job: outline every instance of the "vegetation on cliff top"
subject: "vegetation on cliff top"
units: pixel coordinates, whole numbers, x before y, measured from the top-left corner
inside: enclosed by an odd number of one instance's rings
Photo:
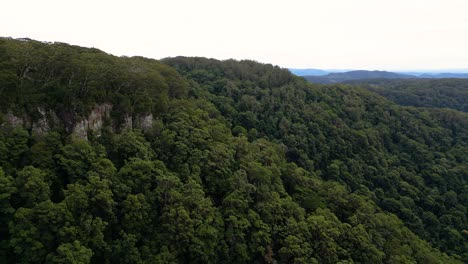
[[[1,111],[33,116],[39,107],[85,117],[95,104],[110,103],[114,105],[112,118],[131,113],[153,113],[153,127],[144,131],[136,129],[116,130],[108,125],[103,128],[100,136],[91,136],[87,142],[60,128],[38,135],[26,128],[10,126],[4,119],[0,130],[0,221],[5,224],[0,226],[0,258],[7,263],[379,263],[461,263],[467,260],[466,212],[468,199],[467,173],[467,114],[451,110],[421,109],[399,106],[361,88],[340,85],[334,86],[313,85],[281,68],[249,61],[219,61],[200,58],[169,58],[161,62],[142,58],[118,58],[99,51],[66,45],[2,39],[0,45],[0,75]]]

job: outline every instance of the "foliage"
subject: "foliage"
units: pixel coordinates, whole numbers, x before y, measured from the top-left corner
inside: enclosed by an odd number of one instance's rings
[[[380,97],[361,88],[342,85],[325,86],[308,84],[301,78],[285,78],[268,87],[263,86],[264,75],[247,79],[240,75],[217,74],[211,70],[216,63],[225,72],[230,72],[226,68],[250,68],[249,63],[241,62],[234,66],[228,61],[222,62],[198,58],[170,58],[163,61],[197,83],[200,97],[211,101],[228,120],[235,131],[256,130],[255,138],[266,137],[285,146],[287,160],[298,164],[309,171],[314,171],[324,179],[337,181],[345,185],[353,192],[366,194],[383,209],[396,214],[417,234],[447,252],[455,254],[463,254],[468,250],[466,236],[463,240],[461,234],[467,227],[467,203],[456,200],[454,194],[462,195],[466,192],[468,139],[468,116],[464,113],[446,109],[419,109],[394,105]],[[438,228],[431,227],[430,220],[423,221],[424,214],[437,217]],[[300,199],[314,208],[320,205],[301,195]],[[249,71],[262,73],[271,66],[257,64],[258,69]],[[454,238],[458,246],[450,247],[448,237]],[[450,84],[462,85],[463,81],[445,80]],[[450,203],[444,202],[449,194]]]
[[[466,180],[466,115],[455,111],[406,108],[395,105],[365,90],[346,86],[323,87],[310,85],[281,68],[248,61],[219,61],[200,58],[176,58],[163,60],[174,69],[157,61],[140,58],[117,58],[98,51],[65,45],[4,39],[0,47],[7,51],[9,67],[0,68],[2,85],[8,83],[7,71],[26,61],[34,63],[14,75],[22,89],[10,90],[3,110],[32,115],[34,107],[73,112],[79,117],[86,114],[73,107],[109,102],[117,106],[115,120],[133,111],[152,112],[155,117],[152,128],[142,131],[134,129],[114,130],[109,123],[99,135],[82,140],[60,128],[39,136],[19,126],[1,125],[0,131],[0,219],[5,225],[0,226],[0,259],[6,263],[352,263],[461,263],[466,260],[466,208],[468,200]],[[52,72],[43,91],[62,93],[63,105],[56,99],[45,100],[39,76]],[[89,85],[85,94],[76,94],[75,79],[87,80]],[[80,62],[88,74],[78,78]],[[64,88],[72,77],[70,88]]]
[[[359,85],[373,92],[377,93],[398,104],[407,106],[445,108],[450,108],[465,112],[468,112],[468,79],[399,79],[395,80],[381,79],[372,79],[370,80],[359,80],[346,82],[355,85]]]

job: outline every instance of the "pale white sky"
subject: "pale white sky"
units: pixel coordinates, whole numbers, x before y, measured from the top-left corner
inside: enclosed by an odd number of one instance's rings
[[[284,67],[304,68],[406,70],[468,68],[468,0],[268,0],[152,0],[111,1],[107,0],[0,0],[2,11],[0,17],[0,37],[25,37],[46,41],[59,41],[82,46],[95,47],[116,55],[139,55],[158,59],[177,55],[213,57],[219,59],[251,59]]]

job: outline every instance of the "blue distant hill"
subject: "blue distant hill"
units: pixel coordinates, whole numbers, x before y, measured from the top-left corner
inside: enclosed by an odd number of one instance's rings
[[[417,77],[424,78],[468,78],[468,73],[441,73],[433,74],[429,73],[425,73],[420,75]]]
[[[289,68],[290,72],[298,76],[319,76],[329,74],[330,72],[324,70],[316,69],[293,69]]]
[[[289,69],[293,74],[304,77],[307,80],[314,83],[320,83],[324,84],[339,83],[352,80],[369,79],[410,79],[419,78],[430,79],[453,78],[468,78],[468,73],[464,73],[458,72],[454,73],[446,72],[397,72],[379,71],[357,70],[348,71],[330,70],[331,71],[316,69]]]
[[[330,84],[335,83],[340,83],[346,81],[352,80],[367,79],[375,79],[379,78],[388,79],[401,79],[418,78],[414,76],[383,71],[372,71],[358,70],[356,71],[352,71],[340,73],[331,73],[326,75],[318,76],[302,76],[307,80],[314,83]]]

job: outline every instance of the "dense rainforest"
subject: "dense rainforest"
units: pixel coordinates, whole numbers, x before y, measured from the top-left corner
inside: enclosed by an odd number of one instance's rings
[[[314,85],[278,67],[258,62],[176,57],[159,61],[138,57],[115,57],[98,50],[83,48],[62,43],[44,43],[27,39],[5,39],[0,39],[0,220],[0,260],[4,263],[466,263],[468,259],[467,185],[468,159],[468,114],[450,109],[420,108],[400,106],[364,88],[344,85]]]
[[[468,112],[468,79],[458,79],[454,78],[450,79],[397,79],[393,80],[385,79],[377,79],[357,80],[347,81],[344,83],[361,86],[373,92],[377,93],[398,104],[408,106],[446,108],[450,108],[465,112]]]

